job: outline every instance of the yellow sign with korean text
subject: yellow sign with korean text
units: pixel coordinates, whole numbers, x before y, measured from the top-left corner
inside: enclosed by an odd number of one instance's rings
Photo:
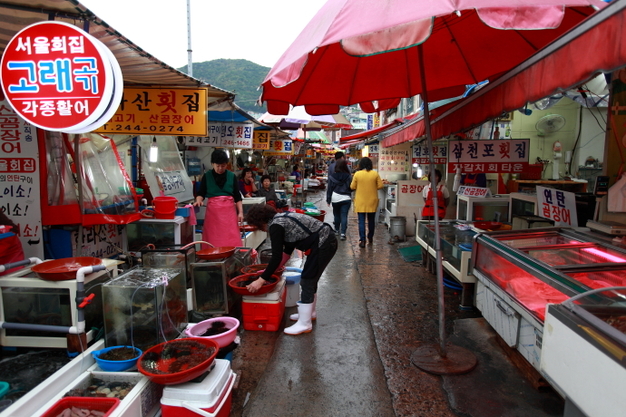
[[[268,150],[270,147],[270,131],[254,131],[253,140],[253,149],[264,150]]]
[[[94,131],[99,133],[120,134],[186,136],[207,136],[208,132],[207,103],[208,88],[185,89],[175,88],[125,88],[122,100],[118,109],[112,118],[106,123]]]

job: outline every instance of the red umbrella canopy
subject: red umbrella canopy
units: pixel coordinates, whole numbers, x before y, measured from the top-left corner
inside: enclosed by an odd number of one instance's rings
[[[290,105],[305,105],[308,114],[337,114],[340,105],[360,104],[364,111],[369,112],[395,107],[401,98],[422,94],[419,71],[425,71],[430,102],[462,94],[466,85],[494,78],[516,66],[606,4],[598,0],[453,0],[329,0],[272,68],[263,83],[262,101],[267,102],[269,113],[286,114]],[[416,46],[422,44],[425,68],[420,68]]]

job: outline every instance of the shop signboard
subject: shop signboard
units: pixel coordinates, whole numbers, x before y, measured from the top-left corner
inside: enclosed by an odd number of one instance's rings
[[[371,144],[373,145],[368,145],[368,154],[369,158],[379,158],[380,146],[379,144]]]
[[[462,173],[521,173],[528,170],[529,150],[530,139],[516,139],[514,140],[464,140],[450,141],[448,144],[448,154],[449,158],[448,169],[448,173],[455,173],[458,167]]]
[[[36,128],[22,119],[10,106],[7,101],[0,101],[0,210],[16,224],[17,229],[12,230],[20,239],[26,257],[44,258],[42,235],[41,208],[39,202],[40,197],[39,164],[39,157],[36,132]]]
[[[408,166],[408,151],[392,150],[385,148],[383,148],[380,153],[380,156],[378,162],[378,171],[382,172],[401,173],[406,171]]]
[[[204,88],[185,89],[177,88],[124,88],[122,100],[113,116],[94,132],[113,134],[187,136],[197,136],[206,137],[208,133],[207,103],[208,89]]]
[[[411,163],[421,165],[430,163],[429,158],[429,147],[425,145],[414,145],[412,148],[412,158]],[[448,145],[432,145],[432,151],[434,163],[439,165],[443,165],[447,164],[448,160]]]
[[[240,123],[226,122],[211,122],[209,126],[209,134],[205,137],[185,137],[185,143],[189,146],[206,146],[224,148],[253,149],[253,132],[254,124],[251,122]]]
[[[491,193],[490,189],[485,187],[481,187],[467,186],[461,185],[457,192],[457,196],[461,196],[476,197],[482,198],[491,197]]]
[[[55,21],[37,22],[21,30],[10,40],[5,49],[0,66],[1,86],[7,101],[19,116],[33,125],[49,131],[60,131],[74,133],[82,133],[99,126],[110,117],[110,110],[119,104],[123,82],[122,74],[119,65],[108,48],[92,36],[75,26],[67,23]]]
[[[270,149],[264,152],[264,155],[271,156],[281,156],[293,155],[294,151],[293,142],[292,140],[286,140],[278,139],[270,141]]]
[[[253,140],[253,149],[260,150],[268,150],[270,146],[270,131],[254,131]]]
[[[556,226],[565,226],[578,227],[577,221],[576,200],[575,193],[539,186],[536,187],[537,199],[537,212],[539,216],[554,221]]]
[[[119,256],[119,248],[124,248],[125,234],[125,225],[107,224],[102,225],[95,225],[91,227],[86,227],[83,229],[81,250],[77,250],[78,234],[77,230],[72,231],[71,237],[73,245],[74,256],[88,256],[100,258],[111,258]]]

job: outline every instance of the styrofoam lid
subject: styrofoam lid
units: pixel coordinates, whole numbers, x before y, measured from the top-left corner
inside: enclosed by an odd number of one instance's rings
[[[201,382],[190,382],[174,385],[165,386],[161,400],[161,403],[166,405],[179,406],[182,401],[189,402],[195,402],[203,408],[207,408],[211,407],[219,400],[221,392],[225,387],[231,375],[230,366],[230,361],[223,359],[214,359],[215,366]]]

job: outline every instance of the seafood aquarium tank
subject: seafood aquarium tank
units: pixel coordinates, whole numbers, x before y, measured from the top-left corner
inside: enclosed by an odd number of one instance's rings
[[[129,345],[145,350],[157,344],[177,338],[187,325],[187,307],[185,274],[182,269],[174,268],[148,268],[136,267],[103,285],[102,293],[103,297],[105,333],[106,346]]]
[[[231,313],[235,302],[240,298],[229,289],[227,281],[242,274],[241,269],[252,264],[251,248],[237,248],[231,256],[221,260],[211,261],[200,261],[190,264],[192,283],[194,291],[192,319],[199,322],[215,316]]]

